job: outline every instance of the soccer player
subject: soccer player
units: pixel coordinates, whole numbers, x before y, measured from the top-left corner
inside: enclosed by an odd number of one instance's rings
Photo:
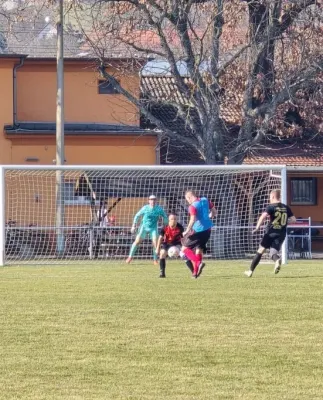
[[[185,194],[186,201],[190,204],[189,209],[190,219],[186,230],[183,232],[182,251],[187,259],[193,262],[193,277],[197,278],[200,276],[205,265],[202,260],[203,258],[203,253],[206,249],[207,242],[209,241],[213,224],[211,220],[216,214],[215,206],[205,197],[199,198],[194,191],[188,190]],[[194,254],[194,249],[196,250]]]
[[[136,238],[131,247],[129,255],[126,260],[127,264],[131,262],[139,244],[146,238],[147,234],[149,234],[152,241],[154,250],[153,251],[154,264],[158,266],[156,249],[157,245],[157,226],[159,218],[163,218],[163,223],[165,226],[168,222],[168,218],[165,212],[162,207],[157,204],[157,199],[155,195],[151,195],[148,200],[148,204],[142,207],[137,213],[134,217],[133,224],[131,229],[131,233],[135,233],[137,229],[137,224],[139,219],[141,218],[141,221]]]
[[[274,271],[275,274],[279,273],[281,266],[281,260],[279,253],[286,236],[287,226],[289,222],[294,223],[296,219],[289,207],[281,202],[281,193],[279,189],[271,191],[270,196],[270,203],[267,207],[265,212],[263,212],[258,221],[256,227],[253,231],[253,233],[257,232],[260,228],[265,220],[269,217],[270,221],[266,228],[264,235],[261,241],[259,249],[253,259],[249,270],[245,272],[245,276],[252,277],[255,269],[259,263],[266,249],[270,249],[270,253],[271,259],[275,262]]]
[[[163,227],[160,231],[158,240],[157,244],[156,253],[159,254],[160,260],[159,262],[160,266],[160,278],[165,278],[166,260],[167,253],[169,248],[173,246],[181,246],[182,235],[184,231],[183,226],[177,222],[177,218],[175,214],[170,214],[168,218],[168,225]]]

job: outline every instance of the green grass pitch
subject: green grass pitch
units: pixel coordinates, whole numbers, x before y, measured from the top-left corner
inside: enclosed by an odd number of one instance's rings
[[[5,267],[0,269],[0,366],[0,399],[47,400],[56,399],[171,400],[236,399],[256,400],[267,399],[323,399],[323,263],[319,261],[306,261],[290,262],[278,275],[274,275],[272,265],[260,265],[251,280],[242,275],[248,264],[235,262],[209,262],[198,280],[191,279],[187,269],[182,263],[174,261],[167,263],[167,279],[158,279],[158,267],[138,261],[129,266],[124,264],[48,266]]]

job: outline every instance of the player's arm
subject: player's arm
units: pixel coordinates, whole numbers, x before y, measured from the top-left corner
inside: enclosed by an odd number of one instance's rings
[[[290,208],[287,205],[287,213],[288,219],[288,223],[295,223],[297,220],[295,216],[293,214]]]
[[[133,223],[131,229],[131,233],[134,233],[136,231],[137,225],[139,219],[145,212],[145,206],[143,206],[135,215],[133,221]]]
[[[190,206],[189,209],[190,219],[185,231],[183,232],[183,236],[187,235],[192,229],[194,224],[196,221],[196,217],[197,211],[195,207],[194,206]]]
[[[212,218],[216,216],[217,215],[217,211],[215,206],[210,200],[209,202],[209,211],[210,209],[209,217]]]
[[[293,214],[292,216],[288,218],[288,223],[295,223],[297,220],[295,216]]]
[[[210,211],[210,215],[209,213],[210,218],[214,218],[217,214],[217,211],[215,207],[213,207]]]
[[[256,227],[253,231],[253,233],[257,232],[259,230],[263,223],[269,215],[267,211],[265,211],[265,213],[264,211],[260,217],[259,217]]]
[[[163,219],[164,226],[165,225],[169,224],[168,223],[168,217],[163,208],[160,207],[161,212],[161,216]]]

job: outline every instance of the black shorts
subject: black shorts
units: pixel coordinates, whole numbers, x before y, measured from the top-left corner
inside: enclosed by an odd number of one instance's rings
[[[168,249],[174,246],[176,246],[180,248],[181,247],[181,243],[180,242],[172,243],[162,242],[161,247],[162,250],[168,251]]]
[[[209,229],[201,232],[194,232],[192,235],[188,235],[183,238],[182,243],[183,246],[192,249],[198,248],[204,251],[206,251],[206,245],[210,238],[211,232],[211,230]]]
[[[265,233],[261,241],[260,245],[266,249],[270,249],[271,248],[276,250],[279,252],[285,239],[286,235],[286,233],[277,233],[267,232],[269,233]]]

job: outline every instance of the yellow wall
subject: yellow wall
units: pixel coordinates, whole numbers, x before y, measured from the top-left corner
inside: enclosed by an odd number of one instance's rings
[[[111,137],[66,137],[65,142],[65,156],[67,165],[129,165],[134,164],[138,165],[143,164],[149,165],[156,164],[156,137],[129,137],[123,136],[119,137],[115,136]],[[37,157],[40,161],[33,164],[40,165],[53,164],[53,161],[56,157],[55,137],[34,138],[28,137],[27,138],[15,139],[12,140],[12,164],[32,164],[25,161],[26,157]]]
[[[4,137],[3,130],[3,126],[6,124],[12,124],[13,116],[13,67],[15,62],[18,62],[18,60],[8,60],[0,59],[0,89],[1,87],[0,96],[0,163],[6,163],[11,161],[10,156],[11,142]]]
[[[121,95],[98,95],[98,76],[92,67],[86,62],[65,61],[65,122],[88,123],[127,124],[139,126],[139,115],[136,108]],[[68,164],[96,164],[156,164],[156,146],[157,142],[155,137],[121,136],[96,136],[90,134],[86,136],[67,136],[65,140],[65,156]],[[3,129],[4,125],[13,123],[13,67],[20,61],[17,59],[6,59],[0,58],[0,83],[1,87],[0,106],[0,164],[32,164],[25,159],[29,157],[40,159],[35,165],[53,164],[56,152],[55,137],[41,136],[25,136],[6,137]],[[55,61],[27,60],[17,72],[17,121],[54,122],[56,117],[56,68]],[[120,82],[126,88],[138,96],[139,86],[139,76],[128,76],[120,77]],[[109,72],[113,74],[117,71],[110,68]]]
[[[64,82],[65,86],[65,122],[72,122],[104,123],[119,124],[139,125],[139,115],[135,106],[128,101],[124,96],[118,94],[108,95],[98,94],[98,76],[96,72],[85,63],[74,63],[66,61],[65,66]],[[18,120],[23,121],[34,121],[51,122],[55,121],[56,115],[56,67],[54,62],[48,63],[38,61],[37,64],[35,62],[26,60],[25,64],[18,72],[17,78],[18,84]],[[139,76],[123,76],[120,81],[124,88],[138,95],[139,85]],[[113,74],[115,72],[111,70],[107,71]]]

